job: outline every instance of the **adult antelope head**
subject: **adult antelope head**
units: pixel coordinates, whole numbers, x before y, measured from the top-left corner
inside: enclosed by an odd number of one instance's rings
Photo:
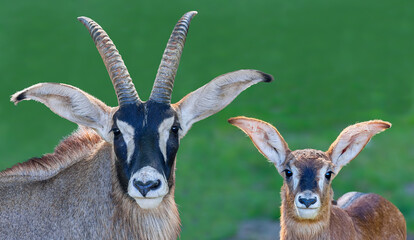
[[[78,18],[88,29],[108,71],[117,95],[119,106],[112,108],[82,90],[65,84],[41,83],[18,92],[12,96],[12,101],[17,103],[23,100],[35,100],[44,104],[60,116],[80,125],[92,128],[106,141],[112,144],[117,159],[116,164],[117,176],[124,192],[136,201],[142,209],[156,208],[163,199],[174,188],[174,177],[175,159],[180,140],[188,131],[194,123],[207,117],[219,111],[229,104],[237,95],[250,86],[259,82],[269,82],[273,79],[270,75],[254,70],[240,70],[219,76],[204,86],[189,94],[177,103],[171,105],[171,95],[177,70],[191,20],[198,12],[192,11],[183,15],[176,25],[169,39],[158,70],[150,97],[148,101],[141,100],[133,84],[129,73],[117,49],[105,31],[92,19],[85,17]]]

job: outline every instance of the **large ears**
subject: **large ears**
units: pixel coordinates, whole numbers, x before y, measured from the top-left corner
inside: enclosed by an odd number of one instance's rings
[[[276,168],[280,172],[284,170],[282,166],[290,152],[288,145],[275,127],[268,123],[257,119],[244,117],[235,117],[228,120],[229,123],[239,128],[248,135],[258,150],[270,161],[275,164]]]
[[[110,141],[109,133],[112,119],[112,109],[99,100],[83,91],[70,85],[53,83],[39,83],[16,93],[11,97],[11,101],[16,104],[23,100],[34,100],[43,103],[55,113],[64,118],[75,123],[95,129],[106,141]]]
[[[326,153],[331,158],[332,162],[335,166],[334,172],[337,173],[339,172],[341,168],[352,160],[358,155],[373,136],[391,127],[391,123],[379,120],[373,120],[355,124],[348,127],[344,129],[338,137],[332,144]]]
[[[270,82],[274,79],[271,75],[255,70],[240,70],[234,72],[228,73],[220,76],[214,79],[202,87],[191,93],[186,96],[174,105],[181,119],[181,126],[182,132],[181,136],[184,136],[194,123],[206,118],[216,113],[221,110],[229,104],[243,91],[249,87],[259,82]]]

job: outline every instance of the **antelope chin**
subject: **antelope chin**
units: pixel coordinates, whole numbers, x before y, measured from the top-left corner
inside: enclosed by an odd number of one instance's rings
[[[319,208],[300,208],[296,206],[296,212],[299,218],[304,219],[315,219],[319,212]]]
[[[134,198],[138,205],[143,209],[153,209],[159,206],[163,199],[163,195],[162,197],[150,198]]]

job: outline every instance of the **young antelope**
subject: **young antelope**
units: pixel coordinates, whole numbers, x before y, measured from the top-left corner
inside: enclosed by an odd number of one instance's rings
[[[391,127],[390,123],[379,120],[368,121],[352,125],[343,130],[338,137],[326,152],[312,149],[308,149],[291,151],[283,138],[275,127],[268,123],[257,119],[242,117],[228,119],[230,123],[238,127],[249,136],[258,150],[270,161],[274,164],[279,173],[284,179],[283,185],[281,189],[281,224],[280,239],[333,239],[337,240],[368,239],[406,239],[406,225],[404,217],[397,207],[379,195],[371,193],[350,192],[343,195],[335,204],[331,183],[343,166],[344,166],[356,157],[374,135]]]

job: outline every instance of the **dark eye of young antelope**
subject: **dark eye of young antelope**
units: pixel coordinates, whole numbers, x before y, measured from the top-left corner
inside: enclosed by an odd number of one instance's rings
[[[333,172],[331,171],[329,171],[325,173],[325,179],[328,181],[331,179]]]
[[[291,178],[293,174],[291,170],[287,169],[286,169],[282,172],[284,172],[287,180]]]

